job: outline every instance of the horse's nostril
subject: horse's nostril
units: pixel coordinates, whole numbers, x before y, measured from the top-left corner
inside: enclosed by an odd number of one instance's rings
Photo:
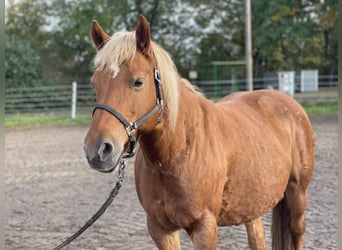
[[[108,160],[108,159],[112,154],[114,150],[114,148],[113,144],[109,141],[104,141],[100,146],[98,152],[98,154],[100,161],[104,162]]]

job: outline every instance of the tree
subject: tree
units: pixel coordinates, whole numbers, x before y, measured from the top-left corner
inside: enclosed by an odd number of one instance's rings
[[[30,48],[27,53],[21,53],[20,56],[27,56],[32,59],[34,54],[37,60],[33,65],[40,64],[41,77],[45,83],[69,83],[74,80],[87,84],[92,73],[92,59],[96,52],[92,45],[89,33],[91,21],[96,18],[108,33],[126,30],[134,30],[139,13],[145,15],[150,23],[153,39],[169,52],[181,74],[186,77],[188,70],[200,63],[221,60],[244,60],[244,6],[242,1],[228,0],[182,0],[176,1],[154,0],[49,0],[22,0],[17,3],[11,1],[7,10],[6,33],[11,41],[16,40],[18,48]],[[285,0],[273,1],[259,0],[252,2],[252,21],[255,75],[260,76],[264,70],[270,71],[292,69],[316,68],[325,73],[337,73],[337,0],[314,1],[304,0]],[[10,58],[10,53],[15,53],[15,48],[6,52]],[[13,77],[12,73],[7,77]]]
[[[243,36],[239,30],[243,25],[241,12],[243,4],[235,1],[228,2],[223,0],[210,2],[204,1],[173,1],[151,0],[147,1],[137,0],[118,0],[114,2],[94,0],[70,1],[55,0],[52,4],[54,11],[54,16],[59,17],[54,34],[55,39],[50,49],[55,52],[56,57],[52,61],[59,61],[60,72],[67,72],[64,77],[84,83],[88,82],[91,72],[91,61],[95,54],[89,36],[90,21],[96,18],[108,33],[125,30],[134,30],[139,13],[145,15],[150,23],[153,39],[164,47],[172,56],[180,72],[186,76],[189,69],[199,62],[209,60],[226,60],[240,58],[244,55],[244,48],[237,44]]]
[[[338,8],[337,6],[339,1],[335,0],[326,0],[321,4],[317,4],[315,5],[317,16],[317,22],[319,26],[319,31],[322,37],[323,43],[323,52],[322,54],[323,60],[321,68],[321,71],[326,74],[337,74],[338,70],[337,65],[338,67],[338,37],[337,39],[338,31]]]
[[[45,17],[46,9],[43,1],[22,1],[18,3],[14,3],[14,1],[10,1],[7,10],[6,35],[5,46],[5,54],[6,58],[5,63],[5,71],[6,87],[17,87],[38,85],[42,83],[42,76],[40,51],[44,44],[45,39],[43,30],[42,29],[46,23]]]
[[[56,0],[52,2],[53,14],[57,20],[53,35],[54,39],[50,45],[51,57],[52,61],[58,61],[58,71],[63,72],[64,78],[68,81],[76,80],[81,83],[88,83],[92,70],[92,59],[96,53],[95,49],[92,45],[89,34],[91,21],[97,19],[105,30],[110,34],[114,32],[125,30],[134,30],[139,12],[145,11],[145,14],[149,19],[152,29],[160,24],[157,20],[160,16],[161,10],[168,7],[168,3],[158,0],[145,1],[133,0],[130,1],[118,0],[113,3],[112,1],[89,0],[75,1],[64,1]]]
[[[25,0],[20,1],[16,3],[16,2],[12,0],[9,4],[6,10],[7,11],[6,30],[6,34],[13,34],[20,39],[27,40],[32,40],[38,48],[46,41],[45,36],[44,38],[45,32],[44,28],[48,26],[47,16],[49,15],[49,7],[46,3],[46,1],[40,0],[31,1]]]
[[[21,87],[36,86],[41,84],[42,80],[41,63],[40,56],[34,48],[29,40],[20,40],[13,36],[6,36],[5,43],[5,83],[5,88]]]
[[[302,0],[300,1],[294,0],[286,1],[284,0],[275,2],[262,0],[259,1],[254,1],[252,6],[253,20],[253,42],[256,53],[254,58],[257,63],[257,68],[262,65],[266,65],[266,70],[270,71],[281,70],[296,70],[312,68],[319,69],[325,71],[327,70],[323,68],[329,68],[333,67],[331,58],[327,58],[328,53],[323,51],[326,46],[330,48],[330,44],[325,46],[323,30],[328,30],[323,26],[328,26],[330,36],[335,22],[336,24],[336,8],[337,0],[328,1],[324,1],[324,4],[313,1]],[[331,17],[327,22],[327,15]],[[337,47],[334,52],[337,54]],[[326,11],[331,12],[329,15]]]

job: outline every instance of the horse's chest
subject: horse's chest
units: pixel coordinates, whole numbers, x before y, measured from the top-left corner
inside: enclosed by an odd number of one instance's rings
[[[189,228],[201,215],[203,211],[207,206],[211,206],[205,198],[206,195],[201,194],[200,189],[196,192],[192,187],[185,188],[177,182],[172,183],[166,183],[164,182],[159,184],[155,189],[155,195],[152,203],[155,206],[150,208],[149,214],[153,214],[162,225],[166,225],[168,224],[177,228]]]
[[[167,172],[160,170],[156,170],[156,168],[144,167],[139,168],[137,174],[138,180],[137,189],[139,198],[148,214],[158,220],[160,224],[164,225],[168,224],[177,228],[187,228],[200,217],[204,210],[208,209],[214,214],[218,214],[220,207],[222,196],[222,192],[225,178],[218,178],[225,175],[216,173],[216,175],[212,176],[214,172],[205,170],[200,168],[200,164],[195,164],[196,170],[189,169],[180,173],[171,172]]]
[[[194,219],[194,213],[183,205],[178,201],[177,203],[173,202],[169,202],[164,200],[157,200],[156,202],[155,200],[155,205],[154,209],[150,211],[150,214],[153,214],[154,216],[158,221],[161,225],[169,225],[169,227],[180,228],[187,228],[193,223]]]

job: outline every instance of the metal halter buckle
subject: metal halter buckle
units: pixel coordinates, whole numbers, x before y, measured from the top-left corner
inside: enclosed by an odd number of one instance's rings
[[[137,124],[135,123],[130,123],[130,126],[125,127],[125,129],[130,141],[133,140],[135,140],[136,139],[135,135],[135,131],[137,127]]]
[[[156,81],[160,84],[161,84],[160,74],[158,69],[155,67],[154,68],[154,77]]]

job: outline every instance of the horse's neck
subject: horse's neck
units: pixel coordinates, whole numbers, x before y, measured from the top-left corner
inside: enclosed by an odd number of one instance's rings
[[[175,129],[171,130],[169,127],[168,121],[164,121],[155,128],[152,133],[143,136],[140,140],[140,146],[146,158],[150,161],[158,164],[167,165],[183,156],[187,154],[188,147],[196,137],[196,131],[195,126],[201,126],[204,122],[203,116],[204,118],[203,102],[209,102],[189,88],[181,84],[180,87],[180,100],[177,120]]]

